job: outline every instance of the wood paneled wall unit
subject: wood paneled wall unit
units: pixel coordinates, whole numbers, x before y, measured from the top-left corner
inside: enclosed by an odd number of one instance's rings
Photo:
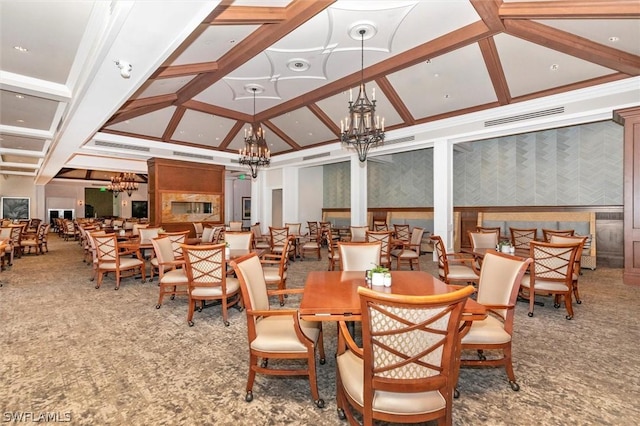
[[[624,126],[624,240],[624,260],[623,283],[631,285],[640,285],[640,106],[614,111],[614,120]]]
[[[153,158],[148,160],[148,183],[149,217],[152,224],[161,226],[168,231],[190,230],[195,235],[191,222],[224,223],[224,210],[225,166]],[[204,209],[196,208],[178,213],[170,208],[173,202],[192,203],[210,203],[211,209]]]

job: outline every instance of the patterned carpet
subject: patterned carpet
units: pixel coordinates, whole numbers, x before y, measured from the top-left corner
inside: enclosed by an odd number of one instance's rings
[[[335,360],[329,355],[325,365],[318,365],[320,394],[327,404],[320,410],[312,403],[307,380],[258,376],[251,404],[244,401],[248,359],[245,313],[231,309],[229,327],[223,326],[219,306],[195,313],[195,327],[186,326],[186,299],[166,300],[161,309],[155,309],[158,291],[157,284],[126,278],[117,292],[110,276],[98,291],[89,280],[91,268],[81,260],[80,246],[51,236],[49,254],[24,256],[0,276],[4,286],[0,288],[0,404],[2,421],[67,420],[79,425],[340,425],[335,405]],[[516,332],[514,340],[514,367],[521,391],[512,392],[501,369],[463,369],[459,381],[461,397],[453,403],[454,424],[527,425],[637,425],[640,409],[634,401],[640,388],[640,353],[637,349],[640,332],[640,288],[622,285],[622,270],[600,268],[595,271],[586,270],[579,280],[583,304],[575,306],[575,318],[567,322],[564,309],[554,309],[551,302],[537,308],[534,318],[527,317],[527,305],[519,304],[516,310]],[[312,260],[292,262],[288,287],[302,287],[307,271],[327,267],[326,257],[321,261]],[[335,326],[324,327],[327,355],[335,353]],[[422,269],[435,271],[429,256],[422,256]],[[291,298],[286,304],[293,307],[297,301]]]

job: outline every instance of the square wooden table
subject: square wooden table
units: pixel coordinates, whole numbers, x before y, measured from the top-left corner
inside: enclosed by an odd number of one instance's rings
[[[361,286],[367,286],[364,271],[353,272],[335,271],[313,271],[308,274],[301,302],[298,309],[301,318],[308,321],[361,321],[361,308],[357,288]],[[426,295],[443,294],[453,291],[458,287],[448,285],[432,275],[423,271],[391,271],[392,281],[391,287],[375,286],[370,288],[378,291],[387,293],[409,295]],[[472,299],[467,299],[462,320],[466,322],[486,318],[486,308]]]

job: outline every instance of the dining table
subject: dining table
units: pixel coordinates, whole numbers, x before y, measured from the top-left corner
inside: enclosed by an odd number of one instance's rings
[[[359,296],[356,289],[361,286],[368,286],[365,277],[365,271],[311,271],[307,276],[300,305],[298,309],[301,318],[308,321],[361,321],[361,308]],[[409,295],[431,295],[448,293],[459,287],[447,284],[425,271],[391,271],[391,287],[369,286],[375,290],[386,293]],[[467,322],[485,319],[487,315],[485,307],[469,297],[465,305],[462,321]]]

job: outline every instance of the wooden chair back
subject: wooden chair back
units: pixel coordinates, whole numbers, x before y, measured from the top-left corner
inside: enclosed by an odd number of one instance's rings
[[[522,228],[524,229],[510,227],[511,240],[512,246],[518,249],[530,249],[530,243],[536,239],[537,232],[537,228]]]

